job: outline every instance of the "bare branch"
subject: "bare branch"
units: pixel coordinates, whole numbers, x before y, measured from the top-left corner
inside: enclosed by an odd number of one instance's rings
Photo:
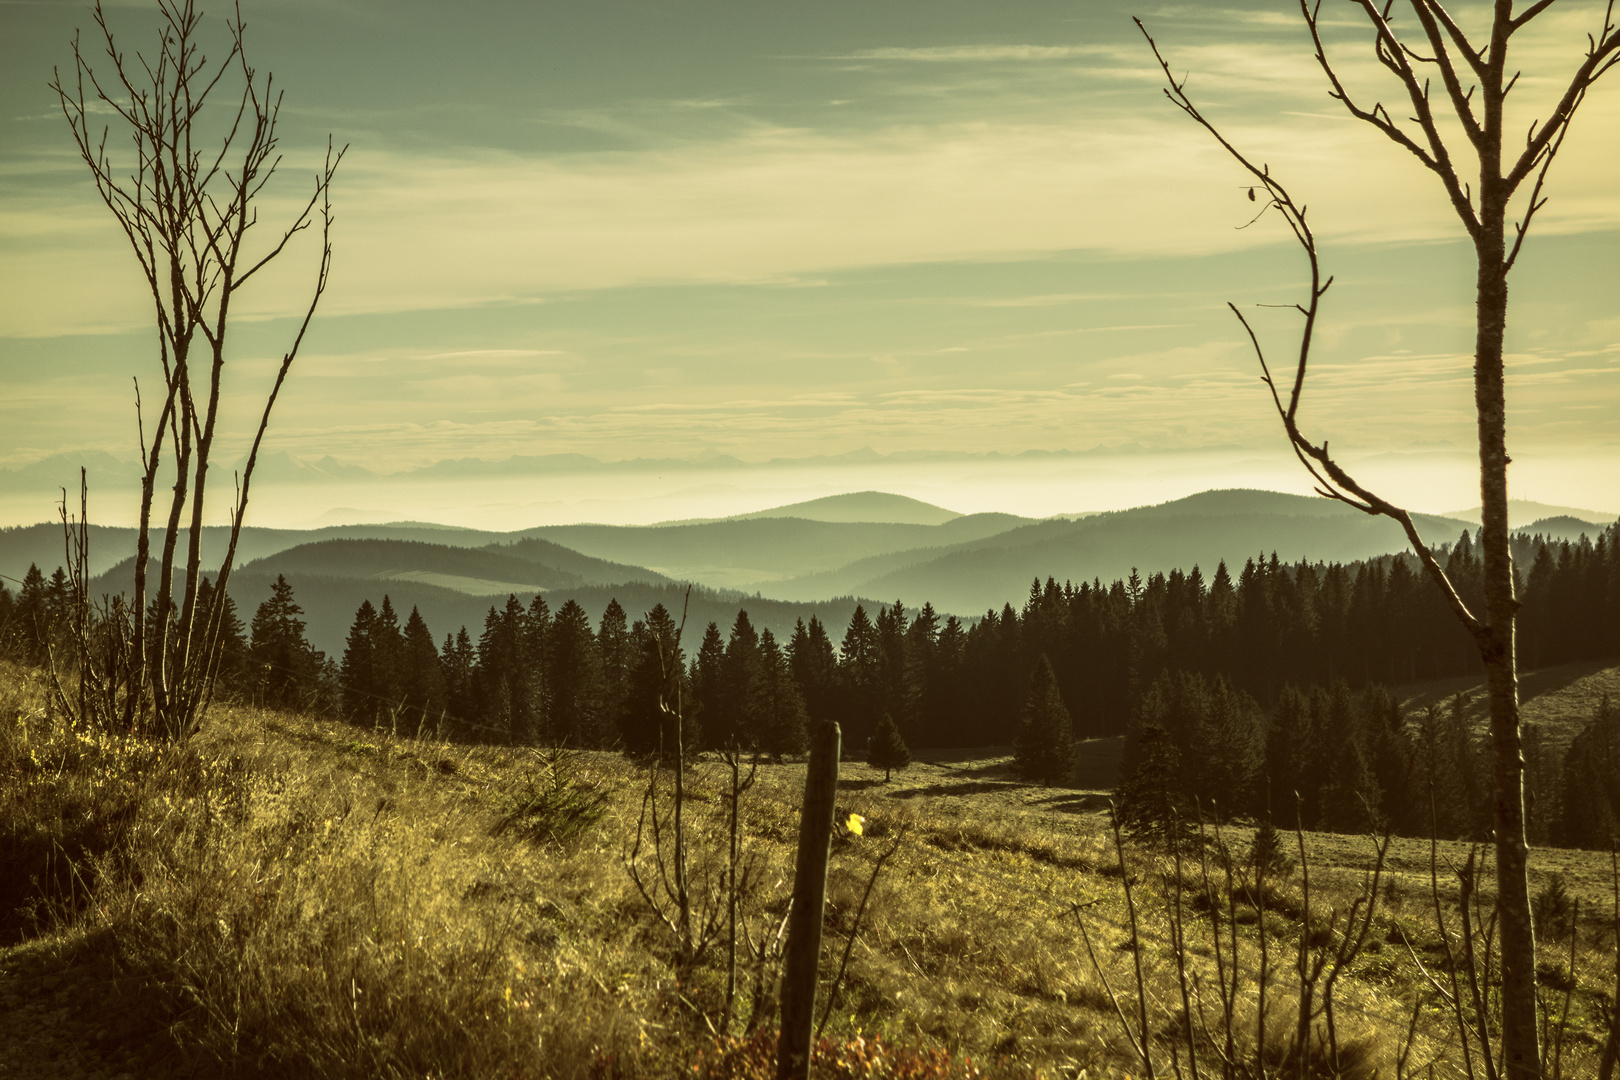
[[[1294,373],[1286,402],[1276,382],[1253,327],[1235,305],[1228,304],[1250,338],[1278,414],[1294,452],[1314,480],[1318,493],[1370,515],[1385,516],[1400,524],[1415,552],[1457,618],[1476,638],[1487,632],[1482,622],[1468,609],[1434,554],[1418,532],[1409,512],[1388,502],[1358,482],[1331,457],[1326,442],[1314,443],[1299,430],[1298,417],[1321,299],[1333,282],[1331,278],[1323,279],[1314,236],[1306,220],[1305,211],[1265,166],[1256,166],[1207,120],[1170,75],[1170,68],[1140,20],[1136,21],[1170,83],[1165,96],[1213,135],[1230,156],[1254,176],[1270,195],[1270,205],[1276,208],[1288,224],[1309,263],[1310,279],[1307,304],[1295,306],[1305,315]]]
[[[1440,178],[1456,212],[1471,236],[1479,236],[1481,225],[1435,122],[1425,86],[1420,83],[1400,48],[1399,40],[1390,27],[1386,15],[1370,0],[1353,0],[1365,13],[1375,28],[1375,56],[1400,80],[1414,108],[1413,120],[1423,129],[1427,150],[1392,121],[1386,109],[1379,103],[1369,110],[1356,105],[1326,55],[1316,11],[1307,0],[1300,0],[1302,13],[1312,37],[1316,58],[1332,88],[1330,96],[1340,101],[1352,115],[1376,128],[1392,141],[1406,149]]]
[[[1502,177],[1509,194],[1534,170],[1541,158],[1561,137],[1585,97],[1587,90],[1620,61],[1620,36],[1613,21],[1613,0],[1606,7],[1602,33],[1595,39],[1590,37],[1587,55],[1571,78],[1551,116],[1529,139],[1526,147],[1510,170]]]
[[[1471,143],[1477,148],[1483,145],[1486,134],[1472,111],[1469,99],[1471,91],[1465,92],[1446,46],[1445,34],[1450,34],[1478,74],[1482,74],[1483,66],[1476,53],[1453,21],[1446,19],[1444,31],[1435,10],[1440,6],[1430,0],[1417,0],[1413,6],[1435,54],[1433,62],[1439,70],[1456,115]]]

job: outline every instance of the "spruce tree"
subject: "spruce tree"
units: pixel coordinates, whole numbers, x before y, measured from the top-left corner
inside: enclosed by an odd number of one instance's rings
[[[531,665],[530,624],[522,605],[514,595],[509,595],[503,608],[489,607],[478,645],[478,657],[475,680],[478,700],[478,721],[488,737],[501,738],[518,745],[530,745],[540,740],[544,734],[534,707],[533,683],[540,675]]]
[[[378,705],[380,716],[390,717],[401,705],[403,698],[404,635],[397,613],[393,607],[389,596],[385,594],[377,615],[374,631],[374,692],[379,699]]]
[[[931,727],[931,718],[928,711],[931,700],[928,690],[929,683],[939,677],[938,649],[939,619],[931,604],[925,603],[905,633],[905,669],[902,680],[900,714],[896,717],[903,731],[910,731],[914,739],[921,737],[928,738]]]
[[[1380,799],[1377,782],[1368,761],[1361,732],[1353,728],[1340,740],[1331,763],[1329,782],[1324,786],[1321,795],[1319,827],[1327,831],[1351,834],[1369,832],[1381,824],[1379,811]]]
[[[803,700],[789,668],[787,659],[770,630],[765,628],[760,634],[760,655],[762,674],[761,696],[764,719],[759,748],[779,760],[785,755],[803,753],[808,747],[808,717]]]
[[[544,596],[537,593],[532,599],[526,613],[519,619],[518,648],[519,663],[525,668],[526,678],[522,687],[524,697],[522,708],[529,729],[536,740],[546,739],[552,728],[552,706],[553,694],[549,679],[551,668],[549,653],[553,620]]]
[[[1269,809],[1262,814],[1251,841],[1248,860],[1250,868],[1258,875],[1272,879],[1284,878],[1292,872],[1294,864],[1285,849],[1283,835],[1276,829]]]
[[[31,563],[22,583],[16,607],[16,617],[18,625],[21,655],[24,662],[31,665],[43,664],[51,634],[47,601],[47,586],[44,576],[36,564]]]
[[[1556,835],[1559,843],[1567,847],[1601,849],[1620,837],[1620,708],[1604,695],[1593,718],[1572,741],[1565,759],[1562,806]]]
[[[1309,697],[1291,685],[1285,685],[1272,709],[1266,738],[1264,782],[1267,788],[1291,804],[1296,793],[1300,793],[1313,755],[1311,709]]]
[[[952,615],[947,617],[934,647],[934,669],[925,686],[925,713],[930,737],[937,745],[966,746],[969,716],[965,701],[965,688],[968,678],[965,662],[966,634],[958,618]]]
[[[718,723],[710,734],[716,746],[723,748],[738,747],[762,748],[765,738],[764,671],[760,653],[760,638],[745,610],[740,610],[732,628],[721,666]]]
[[[870,736],[879,714],[883,690],[880,652],[877,631],[861,605],[857,604],[842,643],[839,662],[840,715],[846,732],[847,745],[859,746]]]
[[[221,596],[214,588],[212,578],[201,577],[198,589],[197,619],[205,628],[215,616],[216,605],[220,606],[216,657],[215,662],[216,679],[215,696],[242,699],[252,696],[248,685],[251,667],[244,625],[238,616],[235,604],[228,591]]]
[[[674,719],[664,712],[663,703],[675,708],[674,693],[679,692],[682,715],[680,738],[685,753],[690,754],[700,745],[701,729],[698,710],[693,707],[694,690],[684,669],[684,658],[676,642],[678,627],[661,603],[648,612],[646,621],[637,620],[630,633],[634,659],[627,677],[627,693],[621,736],[625,752],[636,755],[661,753],[673,758],[677,736]],[[712,623],[704,644],[712,647],[710,662],[717,666],[722,653],[717,630]],[[701,666],[695,661],[694,672]]]
[[[832,642],[819,618],[812,614],[808,624],[798,621],[787,649],[790,668],[804,700],[809,718],[813,723],[836,718],[838,708],[839,680],[837,656]]]
[[[611,598],[602,616],[597,633],[598,653],[601,659],[603,675],[603,709],[605,723],[609,730],[621,731],[629,668],[632,662],[631,645],[626,613],[615,597]]]
[[[1199,800],[1221,820],[1257,811],[1265,751],[1263,720],[1258,707],[1249,695],[1232,687],[1220,674],[1209,685],[1197,674],[1184,676],[1186,682],[1197,686],[1205,709],[1193,719],[1195,727],[1190,738],[1193,788]]]
[[[446,711],[447,690],[441,658],[428,627],[414,605],[405,625],[402,654],[401,693],[404,706],[404,718],[411,731],[423,731],[424,725],[436,731]]]
[[[305,637],[305,624],[300,606],[295,602],[292,588],[283,575],[278,575],[269,598],[258,607],[251,622],[249,653],[257,672],[258,691],[262,703],[269,707],[293,708],[308,704],[320,693],[320,682],[325,655],[311,648]]]
[[[341,665],[343,713],[352,721],[376,725],[382,712],[377,641],[377,613],[370,600],[364,600],[357,611],[348,633]]]
[[[1061,699],[1049,660],[1043,653],[1036,666],[1024,707],[1022,723],[1014,745],[1016,770],[1026,779],[1039,780],[1043,787],[1072,782],[1075,748],[1071,718]]]
[[[701,723],[704,739],[702,743],[696,743],[689,730],[685,743],[689,748],[699,745],[711,748],[717,746],[722,738],[723,724],[722,718],[724,687],[725,644],[717,624],[711,621],[706,628],[690,672],[691,688],[690,698],[684,703],[687,721]],[[657,701],[661,679],[656,640],[650,638],[647,647],[646,667],[647,699],[656,717]],[[651,749],[656,748],[658,728],[655,724]]]
[[[441,665],[445,686],[446,710],[452,721],[452,726],[476,735],[476,692],[475,681],[476,653],[467,629],[463,624],[455,635],[447,635],[440,653]]]
[[[1162,727],[1148,726],[1132,733],[1138,746],[1138,761],[1117,793],[1115,811],[1124,834],[1134,840],[1155,844],[1168,844],[1190,841],[1196,834],[1196,811],[1182,791],[1180,781],[1181,757],[1170,734]]]
[[[608,744],[613,734],[606,726],[603,711],[604,680],[597,640],[584,609],[570,598],[558,610],[552,622],[548,647],[548,679],[551,698],[551,739],[558,745],[576,747],[598,747]]]
[[[15,647],[15,600],[3,581],[0,579],[0,657],[12,658]]]
[[[1470,814],[1466,794],[1449,734],[1449,724],[1439,704],[1430,704],[1418,720],[1413,731],[1411,752],[1413,779],[1413,796],[1405,817],[1407,832],[1412,835],[1429,835],[1441,839],[1458,839],[1470,835]]]
[[[910,763],[910,752],[895,721],[890,714],[884,712],[868,745],[867,763],[874,768],[882,768],[885,772],[885,783],[889,782],[892,769],[906,769]]]
[[[909,622],[902,602],[897,599],[892,606],[880,608],[874,627],[876,635],[880,688],[878,709],[893,716],[905,716],[908,693],[907,680],[908,672],[906,635],[909,628]]]

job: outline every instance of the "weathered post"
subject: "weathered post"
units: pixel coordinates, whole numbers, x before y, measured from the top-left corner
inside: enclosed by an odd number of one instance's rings
[[[826,885],[841,742],[840,727],[833,721],[824,721],[817,729],[813,738],[802,808],[795,879],[782,989],[781,1030],[778,1053],[777,1080],[808,1080]]]

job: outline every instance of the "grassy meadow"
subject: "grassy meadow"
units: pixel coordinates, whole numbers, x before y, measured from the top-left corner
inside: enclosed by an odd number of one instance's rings
[[[682,966],[674,934],[648,904],[629,867],[663,900],[643,828],[649,770],[618,755],[456,745],[303,716],[221,704],[191,743],[168,747],[74,730],[51,711],[39,672],[0,666],[0,1076],[519,1077],[768,1077],[776,1005],[773,942],[788,905],[803,763],[763,763],[737,803],[742,856],[734,934],[727,901],[731,769],[705,757],[687,775],[691,894],[719,929],[701,958]],[[1285,834],[1283,857],[1295,867],[1258,887],[1227,887],[1218,862],[1206,878],[1189,847],[1179,870],[1167,851],[1126,845],[1124,878],[1108,826],[1105,784],[1119,757],[1117,741],[1081,744],[1085,791],[1021,785],[1001,753],[924,754],[885,784],[881,770],[844,763],[838,820],[861,814],[865,826],[834,841],[819,1009],[845,956],[817,1076],[1143,1076],[1125,1030],[1135,1021],[1138,960],[1160,1075],[1171,1075],[1167,1049],[1189,1028],[1207,1074],[1226,1047],[1216,963],[1239,970],[1230,1011],[1237,1053],[1258,1039],[1259,944],[1269,948],[1267,1060],[1282,1068],[1297,1006],[1296,947],[1304,933],[1309,956],[1337,948],[1375,860],[1369,837]],[[1453,917],[1465,845],[1393,841],[1364,943],[1335,984],[1338,1071],[1313,1060],[1310,1076],[1394,1077],[1397,1061],[1427,1077],[1466,1076],[1455,1027],[1435,988],[1447,984],[1446,946],[1435,927],[1436,902]],[[1595,1076],[1615,993],[1614,897],[1609,854],[1537,850],[1532,891],[1547,894],[1556,872],[1568,903],[1548,909],[1541,980],[1564,1077]],[[1234,824],[1220,838],[1242,863],[1253,833]],[[1179,972],[1209,1004],[1183,1013]],[[1139,946],[1133,948],[1125,882],[1132,884]],[[1302,894],[1300,842],[1310,874],[1310,905]],[[1185,967],[1174,963],[1177,901]]]

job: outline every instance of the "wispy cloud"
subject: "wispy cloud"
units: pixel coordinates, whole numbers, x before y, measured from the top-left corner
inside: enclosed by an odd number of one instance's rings
[[[1046,61],[1119,56],[1119,47],[1108,45],[979,45],[868,48],[826,58],[844,60],[883,60],[933,62],[969,62]]]

